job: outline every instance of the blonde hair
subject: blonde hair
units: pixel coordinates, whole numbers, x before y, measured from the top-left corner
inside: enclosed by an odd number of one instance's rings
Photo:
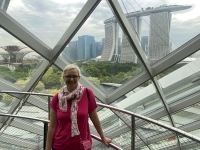
[[[78,76],[82,75],[81,74],[79,67],[73,64],[70,64],[66,66],[63,70],[62,76],[63,75],[64,76],[66,71],[73,69],[76,69],[78,72]]]

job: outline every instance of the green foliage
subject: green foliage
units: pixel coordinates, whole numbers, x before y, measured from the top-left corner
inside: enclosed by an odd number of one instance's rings
[[[87,77],[87,79],[91,82],[95,84],[100,84],[100,80],[98,78],[94,77]]]
[[[141,72],[141,66],[133,63],[127,63],[121,64],[121,63],[103,62],[99,62],[85,63],[77,62],[76,64],[80,67],[81,71],[82,74],[87,77],[93,77],[97,78],[100,82],[101,83],[105,82],[114,83],[123,83],[129,80],[134,76],[140,72]]]
[[[29,82],[30,78],[22,78],[24,79],[19,79],[15,84],[23,88],[25,87],[28,82]],[[44,89],[44,85],[40,80],[35,88],[36,91],[43,91]]]
[[[62,72],[55,67],[50,67],[47,71],[42,78],[42,82],[44,83],[45,87],[45,89],[49,89],[56,88],[56,89],[61,87],[60,79]]]
[[[59,90],[57,89],[52,89],[50,90],[46,90],[47,95],[48,94],[52,94],[53,95],[59,92]]]
[[[2,94],[2,101],[5,105],[9,106],[12,102],[14,102],[15,99],[16,98],[7,94]]]

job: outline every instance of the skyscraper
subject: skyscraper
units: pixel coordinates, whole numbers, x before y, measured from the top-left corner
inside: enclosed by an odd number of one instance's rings
[[[118,54],[118,43],[119,29],[119,25],[114,18],[111,18],[115,20],[114,21],[110,20],[108,22],[104,22],[105,24],[105,45],[103,51],[102,56],[100,60],[101,61],[111,61],[113,57],[114,54]]]
[[[0,0],[0,9],[4,10],[2,11],[7,11],[8,5],[9,7],[10,0]]]
[[[135,32],[136,32],[138,39],[140,39],[141,25],[141,21],[140,17],[145,16],[150,16],[149,38],[149,46],[145,46],[145,52],[148,52],[149,57],[150,61],[155,61],[163,57],[168,54],[169,54],[170,51],[169,36],[171,20],[171,13],[169,12],[178,11],[191,8],[191,6],[173,5],[162,5],[160,6],[155,8],[151,7],[146,8],[145,10],[133,12],[126,14],[125,15],[130,24],[130,25]],[[137,62],[137,58],[125,35],[122,34],[122,41],[121,52],[120,57],[117,50],[118,44],[116,39],[118,38],[119,34],[119,27],[117,22],[115,18],[113,17],[104,21],[105,27],[105,46],[103,50],[102,56],[100,61],[112,61],[114,57],[115,61],[116,61],[116,55],[119,62],[123,63],[128,62]]]
[[[97,55],[96,54],[95,41],[93,36],[85,35],[81,36],[78,37],[77,50],[78,60],[87,60],[93,58],[95,58]]]
[[[71,41],[65,49],[64,49],[62,53],[62,57],[66,60],[70,62],[76,60],[77,60],[77,41],[72,41],[72,43]]]
[[[147,56],[148,56],[148,46],[149,48],[148,43],[148,36],[142,36],[141,39],[141,46]]]
[[[169,39],[171,20],[171,13],[167,12],[158,12],[160,13],[151,14],[150,17],[150,25],[151,29],[149,33],[149,60],[152,62],[154,62],[162,58],[168,54],[170,53],[170,39]]]
[[[118,62],[123,63],[132,62],[137,63],[137,57],[133,49],[129,43],[129,42],[124,34],[122,36],[122,45],[121,50],[120,61]],[[141,19],[137,17],[131,17],[129,18],[128,19],[129,23],[133,31],[136,32],[137,36],[140,37],[141,20]]]
[[[100,56],[102,53],[102,46],[101,42],[95,42],[96,54],[96,56]]]

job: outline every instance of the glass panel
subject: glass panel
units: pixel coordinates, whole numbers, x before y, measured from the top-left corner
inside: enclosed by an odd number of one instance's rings
[[[61,87],[65,85],[62,75],[62,71],[54,65],[50,67],[45,73],[39,82],[34,90],[34,92],[44,93],[49,94],[56,94],[59,90]],[[43,89],[37,89],[36,90],[37,86],[42,88]]]
[[[2,128],[1,129],[1,133],[0,138],[3,139],[8,139],[6,140],[2,140],[0,145],[0,149],[11,149],[30,150],[39,149],[40,146],[40,149],[43,145],[43,126],[41,121],[40,124],[42,125],[35,124],[34,122],[38,122],[31,119],[25,119],[13,118],[15,119],[10,118],[9,124],[4,124],[6,125]],[[33,124],[34,123],[34,127]]]
[[[194,141],[193,141],[190,139],[186,137],[182,136],[179,137],[179,139],[182,146],[183,144],[182,148],[188,150],[195,150],[193,149],[198,150],[200,146],[200,144]]]
[[[1,56],[0,61],[0,79],[2,80],[4,79],[12,83],[14,83],[19,86],[12,85],[19,89],[24,88],[36,70],[41,64],[44,59],[36,53],[31,49],[12,36],[2,29],[0,29],[0,42],[1,40],[0,53]],[[11,84],[5,81],[7,84],[11,86]],[[2,88],[0,84],[1,89],[5,89],[4,88],[3,86]]]
[[[163,107],[163,104],[158,95],[153,84],[152,86],[152,82],[149,80],[138,87],[132,90],[128,93],[124,95],[114,102],[114,104],[120,108],[125,109],[131,111],[135,113],[144,114],[148,114],[151,112],[155,111],[155,110],[160,108]]]
[[[0,99],[0,109],[2,113],[8,113],[8,112],[13,105],[19,103],[20,101],[19,96],[21,95],[15,95],[17,94],[13,95],[4,93],[5,94],[1,93],[0,94],[1,94]]]
[[[162,89],[167,101],[167,103],[171,103],[181,99],[187,96],[199,91],[200,88],[199,83],[200,79],[199,75],[200,67],[200,58],[196,58],[198,59],[192,59],[189,61],[184,61],[184,60],[176,64],[158,75],[157,74],[158,81]]]
[[[200,129],[195,130],[190,132],[189,133],[198,137],[200,137]]]
[[[169,118],[169,116],[164,116],[166,117],[163,117],[157,120],[159,121],[159,122],[172,126],[172,124]],[[172,116],[172,118],[173,118],[173,117]]]
[[[40,98],[37,96],[34,97],[38,97],[33,99],[33,98],[31,99],[37,102],[34,103],[39,103],[37,104],[41,107],[35,106],[30,103],[27,103],[23,106],[22,107],[19,111],[17,110],[15,111],[19,113],[16,114],[22,116],[26,116],[42,119],[48,119],[48,114],[47,109],[48,111],[47,105],[48,107],[47,102],[45,103],[46,107],[46,110],[42,110],[41,98]],[[31,97],[33,96],[30,96],[28,101],[30,101],[30,97]],[[38,100],[38,102],[36,101]]]
[[[177,127],[183,126],[188,124],[191,123],[198,121],[200,117],[200,112],[199,114],[200,110],[199,112],[200,108],[200,103],[198,103],[190,107],[184,108],[186,109],[180,110],[180,111],[173,114],[172,116],[174,119],[176,126]]]
[[[173,2],[175,1],[168,1],[166,4],[166,1],[158,1],[150,3],[146,1],[145,2],[140,0],[137,1],[133,0],[127,1],[119,1],[120,4],[123,11],[126,15],[128,19],[132,18],[136,18],[141,19],[140,34],[139,38],[143,49],[152,64],[169,54],[188,41],[196,36],[200,31],[196,22],[199,17],[199,13],[197,13],[200,7],[198,1],[190,1],[190,3],[186,2],[179,1]],[[195,57],[194,55],[190,57]]]
[[[107,20],[109,17],[113,17],[112,13],[106,2],[107,1],[102,1],[97,7],[88,19],[68,45],[62,52],[62,56],[67,62],[76,64],[80,67],[82,75],[83,75],[94,85],[100,89],[103,93],[107,94],[111,92],[117,88],[122,84],[129,81],[132,78],[138,74],[143,71],[143,67],[134,52],[125,36],[123,35],[118,23],[115,20],[114,22]],[[106,14],[107,15],[102,15],[102,8]]]
[[[76,1],[65,0],[65,1],[60,0],[44,1],[36,0],[38,1],[27,1],[15,0],[10,2],[9,9],[8,7],[7,13],[26,28],[44,42],[49,46],[53,48],[58,41],[69,26],[86,2],[86,0]]]
[[[0,146],[2,149],[3,150],[12,150],[16,149],[25,150],[31,150],[33,149],[25,148],[15,145],[12,145],[8,143],[6,143],[0,142]]]
[[[136,150],[149,150],[149,148],[145,146],[144,147],[136,148]]]

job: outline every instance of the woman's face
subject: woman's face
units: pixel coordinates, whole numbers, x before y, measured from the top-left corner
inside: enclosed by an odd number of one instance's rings
[[[63,77],[64,80],[66,85],[67,85],[67,87],[71,89],[75,89],[78,85],[78,80],[79,82],[80,77],[77,70],[75,69],[72,69],[65,71],[65,73]]]

